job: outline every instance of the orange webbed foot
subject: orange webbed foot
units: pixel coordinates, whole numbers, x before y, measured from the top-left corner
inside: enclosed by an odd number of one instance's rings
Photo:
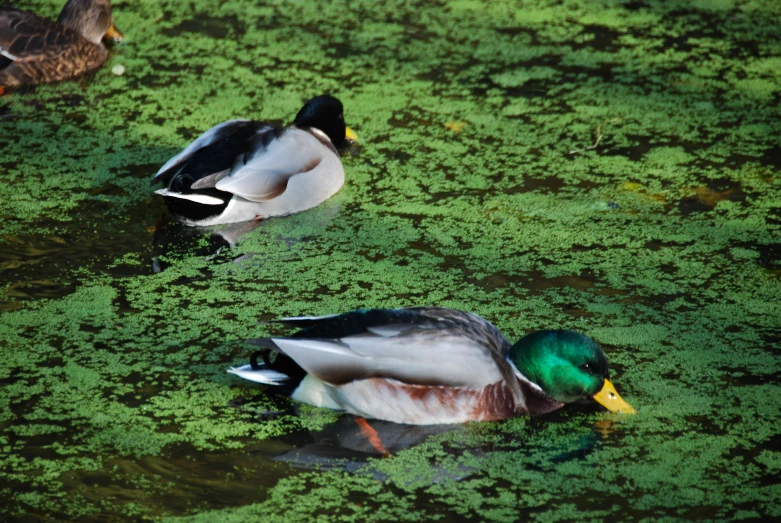
[[[368,422],[364,417],[356,417],[355,420],[359,427],[362,435],[367,438],[372,447],[380,453],[384,457],[389,457],[390,454],[383,444],[378,433]]]

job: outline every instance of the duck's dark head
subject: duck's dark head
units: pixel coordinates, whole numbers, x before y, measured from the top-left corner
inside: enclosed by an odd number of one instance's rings
[[[114,28],[110,0],[68,0],[57,19],[59,23],[75,31],[91,42],[99,44],[104,37],[108,37],[117,41],[122,39],[122,35]]]
[[[338,148],[342,146],[346,139],[346,129],[343,112],[343,105],[337,98],[326,95],[322,95],[313,98],[306,103],[296,116],[294,121],[294,125],[300,128],[307,127],[313,127],[318,129],[325,133],[330,139],[334,146]]]
[[[524,337],[510,349],[509,358],[518,370],[528,379],[540,386],[547,395],[560,402],[567,403],[586,398],[592,398],[614,412],[631,413],[635,412],[618,394],[609,379],[608,363],[605,354],[596,342],[583,334],[567,330],[545,330],[532,333]]]

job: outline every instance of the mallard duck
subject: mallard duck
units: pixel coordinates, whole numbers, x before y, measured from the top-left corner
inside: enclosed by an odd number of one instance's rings
[[[546,414],[577,400],[592,398],[613,412],[631,413],[635,412],[618,394],[608,378],[608,364],[604,353],[597,343],[584,335],[568,330],[544,330],[529,334],[513,345],[489,322],[477,315],[448,308],[416,307],[412,308],[360,310],[334,316],[287,318],[279,321],[304,328],[290,338],[270,338],[256,341],[266,349],[253,355],[251,363],[227,371],[243,378],[267,385],[270,390],[285,394],[301,402],[342,411],[358,416],[407,424],[443,424],[502,419],[524,414]],[[268,349],[279,353],[272,362]],[[256,360],[259,354],[264,358],[262,364]]]
[[[259,121],[245,120],[230,120],[209,129],[163,166],[152,179],[152,184],[162,182],[165,187],[155,193],[162,195],[171,213],[186,224],[201,226],[256,220],[296,213],[316,206],[337,193],[344,183],[344,172],[338,150],[348,138],[355,139],[355,134],[345,126],[342,103],[334,97],[323,95],[309,100],[298,113],[290,126],[284,128]]]
[[[99,67],[108,58],[108,51],[102,43],[104,37],[120,40],[123,36],[114,28],[110,0],[69,0],[63,8],[56,23],[32,13],[8,7],[0,7],[0,86],[7,87],[53,82],[77,76]]]

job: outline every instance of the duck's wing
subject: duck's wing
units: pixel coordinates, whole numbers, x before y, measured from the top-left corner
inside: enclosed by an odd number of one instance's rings
[[[15,62],[31,62],[56,58],[76,44],[82,44],[87,41],[77,33],[52,21],[38,16],[32,13],[11,8],[1,8],[0,13],[0,54]]]
[[[172,158],[162,166],[152,179],[151,184],[162,182],[167,187],[176,175],[185,171],[191,174],[192,180],[197,180],[229,170],[235,162],[237,157],[243,155],[249,147],[248,143],[258,134],[274,133],[275,127],[265,123],[241,119],[224,122],[213,127],[205,132],[192,142],[180,153]]]
[[[245,120],[232,120],[218,125],[205,132],[179,154],[168,161],[153,178],[152,184],[162,182],[166,187],[158,193],[170,196],[198,198],[197,191],[213,189],[237,195],[245,199],[258,202],[270,200],[285,192],[289,179],[294,175],[312,170],[323,160],[325,154],[337,154],[314,133],[293,127],[282,128],[261,122]]]
[[[270,339],[281,352],[290,357],[307,372],[328,383],[335,385],[376,377],[395,379],[409,384],[424,385],[481,388],[505,379],[512,383],[513,372],[505,360],[510,345],[504,336],[490,323],[476,315],[450,309],[432,308],[409,309],[374,309],[321,318],[285,318],[284,322],[306,326],[302,332],[292,338],[276,338]]]
[[[227,175],[216,181],[215,189],[231,193],[250,201],[259,202],[271,200],[285,192],[289,179],[297,174],[313,170],[322,162],[326,154],[337,154],[327,137],[323,140],[318,130],[311,131],[290,127],[270,140],[258,138],[250,142],[246,152],[237,158]]]

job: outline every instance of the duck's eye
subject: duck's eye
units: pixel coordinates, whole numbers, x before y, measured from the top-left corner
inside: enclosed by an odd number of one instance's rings
[[[592,369],[589,363],[585,363],[581,365],[580,364],[580,368],[586,372],[591,373],[592,373]]]

